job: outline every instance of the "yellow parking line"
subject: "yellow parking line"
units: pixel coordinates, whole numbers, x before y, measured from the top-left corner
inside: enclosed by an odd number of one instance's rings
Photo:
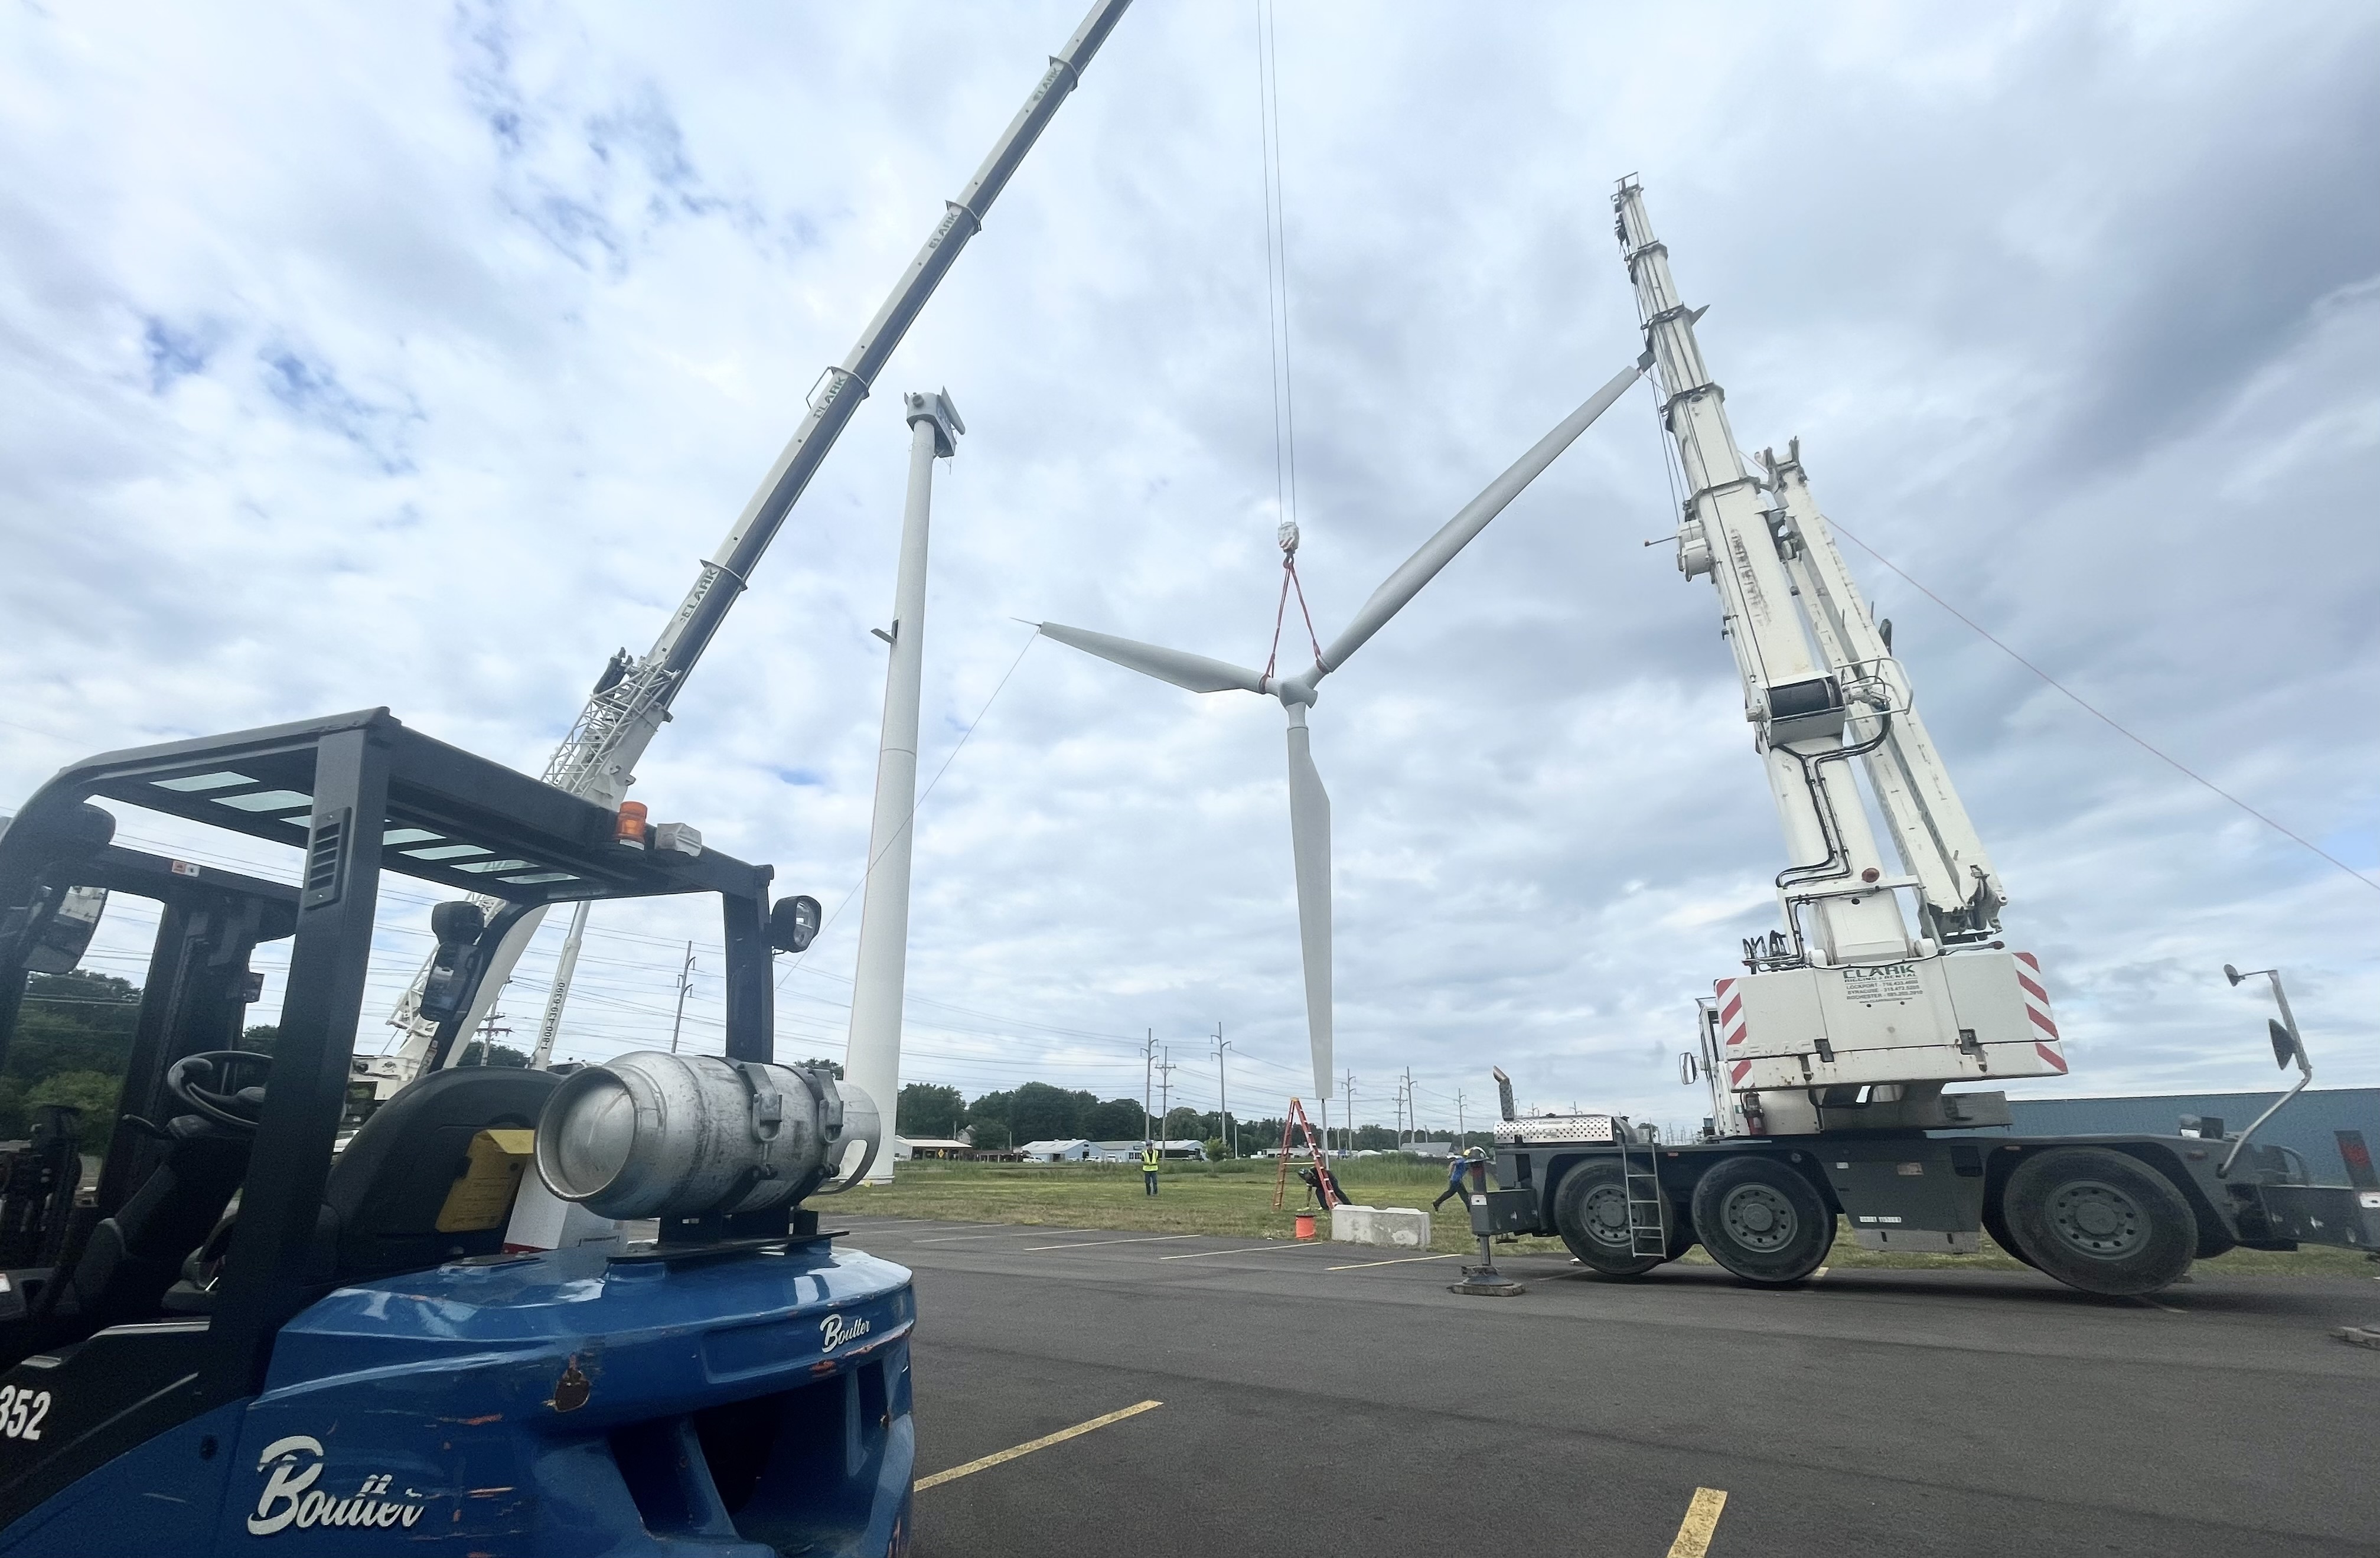
[[[1728,1496],[1724,1491],[1697,1487],[1667,1558],[1704,1558]]]
[[[1317,1248],[1313,1242],[1282,1240],[1261,1246],[1214,1251],[1205,1251],[1159,1257],[1160,1261],[1204,1258],[1208,1256]]]
[[[921,1492],[941,1484],[1009,1461],[1160,1406],[1161,1401],[1147,1400],[1019,1445],[916,1480],[915,1490]]]
[[[1333,1272],[1438,1260],[1460,1258],[1451,1254],[1433,1254],[1428,1255],[1368,1261],[1331,1266],[1325,1269]]]
[[[1024,1252],[1087,1248],[1101,1245],[1145,1242],[1164,1242],[1199,1236],[1196,1235],[1179,1235],[1118,1238],[1025,1248]]]

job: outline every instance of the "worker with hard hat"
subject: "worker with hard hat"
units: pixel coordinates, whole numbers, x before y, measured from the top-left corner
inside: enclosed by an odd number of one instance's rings
[[[1155,1196],[1159,1193],[1159,1175],[1161,1154],[1158,1144],[1145,1142],[1141,1156],[1141,1164],[1144,1174],[1145,1195]]]
[[[1449,1179],[1444,1188],[1432,1203],[1433,1211],[1450,1198],[1461,1199],[1463,1194],[1463,1178],[1469,1162],[1486,1156],[1478,1148],[1473,1148],[1464,1152],[1449,1155]]]

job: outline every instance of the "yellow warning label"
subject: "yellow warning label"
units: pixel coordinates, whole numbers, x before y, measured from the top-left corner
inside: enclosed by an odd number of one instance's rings
[[[534,1150],[534,1130],[522,1128],[485,1129],[476,1133],[468,1147],[466,1170],[455,1179],[434,1225],[439,1233],[478,1232],[498,1227],[507,1220],[518,1186]]]

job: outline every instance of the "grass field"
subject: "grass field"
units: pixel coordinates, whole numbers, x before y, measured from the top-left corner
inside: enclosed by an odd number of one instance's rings
[[[1305,1187],[1292,1175],[1280,1211],[1272,1209],[1276,1174],[1270,1159],[1208,1164],[1168,1162],[1156,1198],[1146,1197],[1137,1167],[1130,1164],[1014,1164],[919,1162],[902,1164],[893,1185],[856,1189],[824,1211],[963,1221],[1236,1236],[1253,1239],[1293,1237],[1293,1211],[1306,1201]],[[1444,1169],[1433,1163],[1348,1158],[1337,1170],[1342,1187],[1358,1203],[1427,1208],[1444,1184]],[[2239,1250],[2199,1265],[2211,1272],[2269,1274],[2380,1274],[2366,1256],[2349,1250],[2307,1248],[2292,1253]],[[1846,1234],[1840,1235],[1828,1263],[1847,1269],[1956,1267],[2022,1269],[2021,1263],[1985,1240],[1985,1252],[1974,1257],[1876,1253],[1860,1249]],[[1450,1204],[1433,1216],[1433,1251],[1454,1253],[1475,1249],[1466,1217]],[[1548,1254],[1563,1252],[1559,1240],[1530,1238],[1502,1248]],[[1684,1263],[1709,1263],[1699,1246],[1682,1258]]]

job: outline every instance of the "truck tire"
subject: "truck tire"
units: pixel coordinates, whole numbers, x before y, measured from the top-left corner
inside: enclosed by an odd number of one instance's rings
[[[2034,1266],[2034,1262],[2016,1240],[2007,1223],[2001,1200],[1987,1194],[1981,1215],[1984,1229],[1996,1246],[2012,1258],[2028,1266]]]
[[[2029,1155],[2010,1175],[2002,1194],[2002,1217],[2026,1259],[2044,1272],[2081,1291],[2111,1296],[2144,1295],[2167,1287],[2189,1270],[2200,1242],[2196,1219],[2187,1200],[2161,1174],[2126,1154],[2102,1148],[2069,1146]]]
[[[1608,1160],[1579,1164],[1564,1176],[1555,1198],[1555,1223],[1565,1244],[1588,1270],[1605,1277],[1624,1278],[1638,1276],[1662,1263],[1664,1258],[1633,1253],[1626,1189],[1622,1172],[1617,1163]]]
[[[1727,1160],[1703,1175],[1694,1191],[1692,1209],[1694,1232],[1714,1260],[1743,1282],[1758,1285],[1782,1285],[1803,1281],[1824,1261],[1835,1237],[1835,1216],[1808,1179],[1787,1165],[1763,1155]]]

